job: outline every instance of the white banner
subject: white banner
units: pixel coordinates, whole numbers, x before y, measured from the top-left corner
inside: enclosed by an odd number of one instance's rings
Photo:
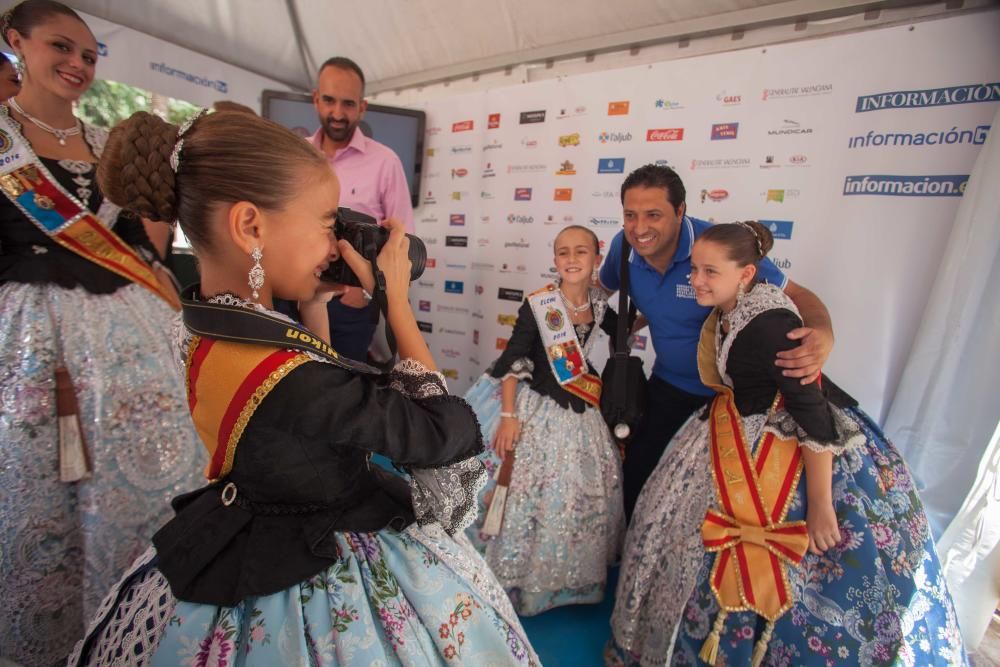
[[[261,93],[263,89],[291,90],[285,85],[148,35],[84,13],[80,13],[98,40],[99,48],[97,76],[102,79],[117,81],[202,106],[210,106],[218,100],[229,100],[243,104],[259,112]]]
[[[768,221],[777,239],[771,258],[796,281],[815,291],[831,310],[837,339],[827,372],[878,419],[893,395],[967,177],[1000,99],[1000,13],[994,11],[917,24],[529,84],[429,102],[423,201],[416,213],[417,232],[425,239],[434,264],[412,291],[416,311],[441,366],[452,379],[452,390],[463,391],[500,352],[522,297],[553,278],[551,241],[566,224],[588,225],[607,243],[621,227],[620,183],[630,171],[651,161],[671,165],[685,181],[689,214],[719,222],[750,218]],[[653,351],[648,332],[638,343],[651,368]]]

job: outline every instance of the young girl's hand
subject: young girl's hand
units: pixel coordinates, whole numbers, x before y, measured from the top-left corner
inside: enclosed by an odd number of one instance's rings
[[[497,429],[493,444],[494,452],[503,460],[507,454],[514,451],[516,443],[519,438],[521,430],[521,423],[517,418],[509,417],[501,417],[500,424]]]
[[[817,502],[808,504],[806,521],[809,538],[809,549],[811,553],[818,555],[840,543],[841,538],[835,510],[832,502]]]

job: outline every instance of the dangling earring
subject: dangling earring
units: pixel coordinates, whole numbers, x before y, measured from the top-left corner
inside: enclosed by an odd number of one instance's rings
[[[592,278],[592,283],[597,283],[598,279],[599,273],[598,269],[595,267],[592,271],[591,280]]]
[[[743,300],[746,294],[746,288],[744,282],[740,280],[738,287],[736,301],[738,306]]]
[[[255,302],[259,299],[259,289],[263,286],[265,275],[264,269],[261,264],[262,251],[259,247],[255,247],[251,252],[251,256],[255,263],[248,274],[248,284],[252,290],[252,295]]]
[[[19,55],[16,55],[13,65],[16,73],[21,83],[25,82],[24,81],[25,69],[23,57]]]

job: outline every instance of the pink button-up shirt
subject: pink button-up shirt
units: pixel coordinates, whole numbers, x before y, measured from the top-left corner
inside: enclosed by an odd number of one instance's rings
[[[408,233],[414,233],[414,221],[409,190],[400,159],[391,148],[365,136],[357,127],[349,144],[336,152],[332,158],[326,156],[340,183],[340,205],[371,215],[381,222],[393,216],[403,222]],[[307,139],[322,152],[322,126],[313,136]]]

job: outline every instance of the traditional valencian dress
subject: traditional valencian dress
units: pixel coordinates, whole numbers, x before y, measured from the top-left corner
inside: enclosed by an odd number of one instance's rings
[[[5,658],[27,666],[57,664],[72,649],[107,590],[146,547],[152,534],[170,515],[169,498],[198,482],[202,465],[198,439],[185,404],[183,378],[173,359],[170,331],[177,295],[162,289],[148,263],[155,253],[140,220],[124,216],[97,191],[94,163],[37,157],[4,106],[0,106],[0,455],[0,663]],[[85,124],[83,135],[95,157],[101,155],[106,133]]]
[[[155,535],[153,545],[109,594],[85,639],[70,658],[69,665],[421,665],[455,663],[474,665],[534,665],[538,662],[505,594],[462,532],[475,516],[476,496],[487,478],[476,456],[483,446],[474,414],[463,400],[448,395],[443,377],[412,360],[403,360],[387,377],[341,356],[284,316],[229,295],[199,301],[195,287],[184,301],[185,335],[181,342],[186,361],[189,407],[209,455],[210,485],[174,499],[176,516]],[[410,472],[410,484],[370,463],[372,453],[382,454]]]
[[[599,411],[600,380],[586,359],[597,338],[596,326],[613,333],[616,319],[601,290],[591,290],[594,324],[571,325],[567,308],[554,285],[531,294],[521,306],[513,332],[502,355],[466,395],[483,427],[484,440],[491,443],[499,422],[501,381],[512,376],[520,380],[515,409],[522,426],[514,457],[502,520],[494,529],[484,529],[488,514],[485,499],[481,500],[480,521],[468,532],[522,615],[533,615],[558,606],[600,602],[604,596],[607,568],[619,558],[624,526],[620,454]],[[500,460],[491,452],[486,454],[488,468],[497,471]]]
[[[920,500],[906,464],[875,423],[850,398],[827,379],[803,387],[796,378],[785,378],[773,362],[776,352],[796,346],[785,334],[802,325],[795,306],[779,288],[759,283],[729,314],[729,334],[723,332],[717,310],[706,320],[699,349],[701,381],[719,392],[704,413],[695,414],[673,439],[639,499],[627,539],[612,622],[613,636],[605,656],[608,665],[758,665],[959,665],[968,664],[954,611]],[[842,538],[839,544],[818,556],[807,552],[805,475],[799,448],[833,452],[832,498]]]

